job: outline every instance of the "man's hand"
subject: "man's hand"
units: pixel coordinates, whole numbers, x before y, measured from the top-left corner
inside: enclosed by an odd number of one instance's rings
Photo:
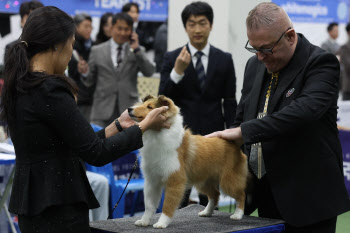
[[[238,128],[232,128],[221,131],[218,131],[204,136],[209,138],[212,137],[218,137],[223,139],[235,141],[236,144],[240,146],[243,144],[243,139],[241,129],[241,127],[236,127]]]
[[[77,68],[79,73],[81,74],[85,74],[87,73],[89,68],[88,65],[88,63],[84,60],[82,59],[78,61]]]
[[[182,75],[183,75],[186,68],[187,68],[191,61],[191,56],[189,52],[187,50],[186,46],[184,46],[176,60],[175,63],[174,69],[177,74]]]
[[[132,32],[131,37],[131,39],[129,43],[130,44],[130,48],[135,49],[139,47],[139,41],[138,34],[136,32]]]

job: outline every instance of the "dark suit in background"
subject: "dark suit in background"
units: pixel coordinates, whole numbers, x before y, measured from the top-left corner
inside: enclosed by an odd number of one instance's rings
[[[244,151],[246,155],[250,155],[250,145],[257,142],[262,142],[262,150],[267,174],[258,182],[265,182],[264,189],[258,186],[253,195],[253,201],[246,204],[246,214],[250,214],[258,205],[259,209],[259,216],[284,219],[290,225],[299,227],[336,219],[336,216],[350,210],[350,202],[344,184],[342,153],[336,124],[339,74],[339,62],[335,56],[311,44],[302,34],[298,34],[299,38],[295,52],[291,60],[280,72],[277,88],[270,98],[267,111],[268,115],[260,120],[256,119],[259,106],[263,106],[267,89],[265,83],[271,80],[266,78],[266,67],[255,56],[249,59],[246,66],[241,100],[237,108],[237,114],[234,127],[241,126],[244,143]]]
[[[185,71],[183,79],[177,84],[172,81],[170,77],[170,73],[174,67],[176,59],[181,51],[182,47],[165,54],[161,74],[161,80],[159,90],[159,94],[164,95],[172,99],[177,106],[179,107],[184,118],[184,124],[191,129],[194,134],[206,135],[215,131],[222,130],[229,126],[233,123],[237,104],[235,99],[236,83],[235,73],[231,54],[222,51],[210,45],[209,57],[205,83],[203,90],[201,89],[195,68],[192,61]]]

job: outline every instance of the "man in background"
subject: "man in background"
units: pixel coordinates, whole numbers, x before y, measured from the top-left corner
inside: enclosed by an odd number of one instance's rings
[[[27,1],[29,2],[24,2],[20,5],[20,9],[19,13],[21,18],[21,28],[23,28],[25,24],[30,13],[34,10],[40,7],[42,7],[44,6],[41,2],[37,1]],[[16,40],[6,45],[5,49],[4,58],[5,58],[4,61],[5,61],[7,52],[10,47],[18,41]]]
[[[350,100],[350,24],[349,22],[346,26],[346,31],[348,36],[348,40],[345,44],[341,46],[338,52],[339,58],[340,56],[341,72],[341,87],[342,99],[345,100]]]
[[[235,96],[236,88],[236,80],[234,67],[231,53],[223,52],[207,42],[213,25],[213,11],[210,5],[205,2],[193,2],[185,7],[181,14],[184,27],[189,39],[189,43],[171,52],[167,52],[164,56],[159,89],[159,94],[164,95],[171,98],[180,109],[184,119],[184,125],[190,128],[194,134],[204,135],[218,130],[222,130],[229,126],[233,123],[237,104]],[[200,205],[207,205],[207,199],[205,195],[200,195]],[[190,192],[188,190],[181,206],[183,207],[187,205]]]
[[[94,124],[105,127],[118,117],[123,111],[139,100],[137,85],[137,76],[139,71],[144,75],[149,77],[154,73],[155,69],[153,65],[146,57],[143,48],[140,47],[137,34],[132,32],[133,20],[127,13],[119,13],[113,16],[112,23],[112,38],[105,42],[96,46],[93,46],[90,54],[88,64],[84,61],[80,61],[78,65],[79,72],[83,74],[82,82],[89,87],[96,84],[96,88],[94,94],[91,115],[91,120]]]
[[[329,37],[321,46],[321,48],[335,55],[336,55],[340,47],[336,40],[337,39],[339,34],[338,23],[334,22],[333,22],[328,25],[327,30]]]
[[[81,81],[81,75],[78,71],[77,67],[79,60],[88,61],[89,56],[92,45],[91,35],[92,29],[92,19],[90,15],[84,14],[78,14],[74,16],[74,20],[76,27],[74,50],[72,58],[68,65],[68,74],[70,78],[74,79],[74,80],[79,88],[77,102],[78,106],[80,110],[86,118],[90,121],[90,117],[91,109],[93,98],[93,93],[96,86],[86,87]]]

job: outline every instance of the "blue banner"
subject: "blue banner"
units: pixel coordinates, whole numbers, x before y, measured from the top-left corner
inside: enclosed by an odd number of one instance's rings
[[[328,23],[333,22],[344,23],[348,23],[349,19],[349,0],[271,0],[275,3],[283,8],[287,13],[293,22],[310,23],[308,22],[317,23]]]
[[[51,5],[59,8],[69,14],[74,15],[80,13],[86,13],[90,15],[99,17],[103,14],[107,12],[117,13],[121,11],[123,5],[129,2],[134,2],[139,4],[140,12],[140,21],[165,21],[168,16],[168,0],[39,0],[46,6]],[[0,0],[0,12],[5,13],[10,13],[19,14],[19,7],[21,3],[27,0]]]

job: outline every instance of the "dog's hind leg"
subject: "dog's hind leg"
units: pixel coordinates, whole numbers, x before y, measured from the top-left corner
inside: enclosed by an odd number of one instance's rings
[[[208,217],[212,216],[212,214],[216,206],[217,206],[220,194],[220,193],[217,188],[217,182],[213,181],[208,181],[203,185],[202,186],[198,185],[196,187],[197,189],[200,193],[205,194],[208,196],[208,203],[206,207],[203,211],[199,212],[198,215],[202,217]]]
[[[245,185],[246,180],[244,179],[241,180],[237,179],[237,173],[236,175],[231,172],[222,176],[220,186],[223,192],[228,195],[235,199],[237,204],[236,203],[236,208],[234,214],[230,216],[231,219],[236,220],[242,219],[244,213],[245,197],[245,191],[246,183]]]
[[[156,211],[157,208],[160,200],[162,191],[162,187],[163,187],[161,183],[153,180],[151,181],[145,178],[144,195],[145,210],[144,214],[141,219],[136,221],[134,225],[141,226],[146,226],[150,225],[150,222],[151,218]]]
[[[158,222],[153,225],[154,228],[161,228],[159,229],[165,228],[170,224],[174,215],[175,210],[177,209],[181,201],[185,191],[186,182],[186,178],[178,172],[176,172],[169,176],[169,177],[166,183],[165,192],[165,196],[163,206],[162,213],[158,221]]]

